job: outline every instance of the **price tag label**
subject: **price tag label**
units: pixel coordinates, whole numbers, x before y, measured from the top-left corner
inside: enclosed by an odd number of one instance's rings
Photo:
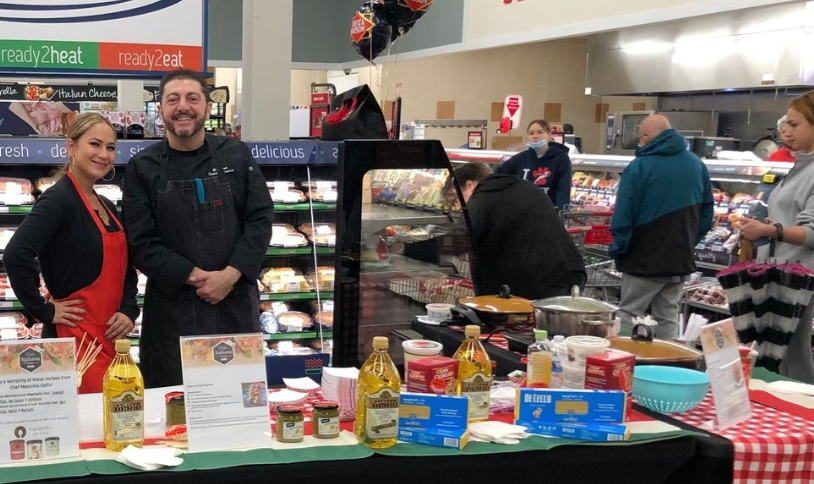
[[[282,196],[289,191],[289,182],[274,181],[273,186],[275,196]]]
[[[10,182],[6,183],[6,194],[21,194],[22,192],[22,187],[19,183],[13,182]]]
[[[338,193],[334,191],[330,191],[332,192],[326,192],[322,195],[324,195],[324,201],[327,202],[336,202],[338,197]]]
[[[331,226],[327,225],[317,225],[316,228],[316,233],[319,235],[329,235],[333,234],[333,230]]]
[[[287,277],[281,278],[281,280],[285,285],[285,292],[290,293],[296,293],[300,292],[300,279],[296,276],[291,276]]]
[[[16,340],[18,334],[16,329],[0,329],[0,340],[4,341],[15,340]]]
[[[329,311],[333,312],[334,310],[334,301],[323,301],[322,306],[322,310],[327,312]]]
[[[336,244],[336,236],[334,235],[331,235],[327,236],[327,245],[331,246],[335,246]]]
[[[271,307],[275,317],[279,317],[282,313],[288,312],[288,308],[285,303],[281,302],[274,302]]]
[[[14,289],[9,288],[4,290],[4,295],[5,299],[10,300],[17,300],[17,298],[13,290]]]
[[[300,195],[294,192],[285,192],[280,195],[280,199],[285,203],[296,203],[300,201]]]
[[[329,191],[332,189],[333,183],[329,181],[317,181],[316,184],[317,191],[323,192],[325,191]]]
[[[301,244],[301,240],[297,237],[294,237],[288,236],[281,240],[283,240],[283,246],[286,247],[297,247]]]

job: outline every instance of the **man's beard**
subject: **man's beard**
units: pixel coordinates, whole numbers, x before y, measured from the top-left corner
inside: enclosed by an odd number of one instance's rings
[[[169,123],[165,123],[167,130],[177,137],[180,138],[189,138],[193,136],[199,132],[203,129],[205,122],[205,118],[196,120],[192,129],[184,129],[180,131],[175,130],[174,121],[172,121]]]

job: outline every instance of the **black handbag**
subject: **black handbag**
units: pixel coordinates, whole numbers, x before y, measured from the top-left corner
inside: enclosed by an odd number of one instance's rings
[[[322,139],[330,141],[340,141],[348,139],[388,139],[386,122],[380,106],[367,85],[363,85],[338,94],[335,98],[332,106],[332,110],[327,116],[323,124]]]

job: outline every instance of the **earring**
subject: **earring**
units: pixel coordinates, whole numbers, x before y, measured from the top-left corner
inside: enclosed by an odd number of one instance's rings
[[[110,178],[101,178],[101,180],[108,182],[112,181],[115,177],[116,173],[116,169],[114,164],[113,167],[113,169],[108,173],[112,173],[112,177],[111,175]]]

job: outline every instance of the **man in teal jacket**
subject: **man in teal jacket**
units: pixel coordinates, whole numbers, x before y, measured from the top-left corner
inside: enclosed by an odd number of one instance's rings
[[[662,115],[651,115],[640,124],[639,146],[635,158],[624,171],[617,192],[617,198],[611,228],[613,239],[609,252],[616,262],[617,269],[623,273],[621,293],[621,317],[624,326],[630,327],[632,318],[649,314],[659,323],[655,331],[655,337],[669,339],[678,336],[678,305],[682,292],[684,279],[696,270],[693,250],[713,225],[713,202],[711,182],[706,166],[692,153],[686,150],[684,137],[670,127],[669,121]]]

